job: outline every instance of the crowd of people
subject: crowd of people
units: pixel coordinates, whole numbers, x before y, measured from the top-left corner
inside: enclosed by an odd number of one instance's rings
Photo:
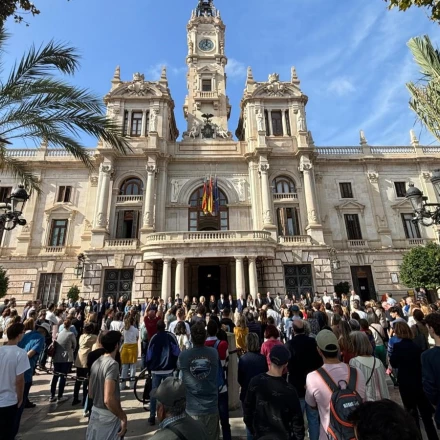
[[[437,440],[440,423],[440,304],[428,304],[424,295],[396,300],[386,293],[380,301],[364,301],[353,291],[348,295],[306,293],[297,297],[266,294],[235,299],[231,296],[188,298],[150,299],[133,303],[103,298],[97,301],[65,301],[45,307],[37,301],[29,302],[19,315],[14,298],[5,300],[0,309],[0,331],[4,344],[0,349],[0,399],[0,437],[9,440],[17,436],[23,411],[36,405],[28,399],[35,370],[51,368],[50,403],[65,401],[66,376],[76,375],[72,399],[72,406],[82,405],[84,416],[89,417],[87,440],[116,439],[124,436],[128,429],[127,416],[121,404],[120,391],[133,386],[139,357],[151,376],[149,425],[160,428],[152,439],[190,439],[197,429],[199,439],[232,439],[228,405],[231,379],[228,374],[230,368],[236,368],[248,440],[301,440],[305,438],[305,418],[310,440],[341,439],[421,439],[420,418],[429,440]],[[404,409],[389,400],[388,376],[399,391]],[[392,434],[386,425],[391,423],[394,427]],[[372,426],[378,431],[372,437]]]

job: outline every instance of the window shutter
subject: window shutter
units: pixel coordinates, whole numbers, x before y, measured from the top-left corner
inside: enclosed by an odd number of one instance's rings
[[[116,238],[123,238],[123,234],[124,218],[124,211],[118,211],[117,214],[117,221]]]
[[[131,237],[134,238],[138,238],[139,222],[139,211],[133,211],[133,219]]]

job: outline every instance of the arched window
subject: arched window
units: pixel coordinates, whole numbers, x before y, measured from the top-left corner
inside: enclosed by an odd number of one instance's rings
[[[126,179],[122,184],[120,190],[120,195],[142,195],[143,193],[143,182],[138,178],[133,177]]]
[[[219,198],[219,212],[212,214],[205,214],[202,209],[203,189],[203,185],[193,192],[189,201],[190,208],[189,209],[189,220],[188,231],[204,231],[225,230],[229,230],[229,220],[227,203],[228,203],[226,196],[220,189],[218,190]]]
[[[284,176],[279,176],[274,179],[273,184],[273,192],[277,194],[287,194],[296,193],[296,188],[295,184],[291,178]]]

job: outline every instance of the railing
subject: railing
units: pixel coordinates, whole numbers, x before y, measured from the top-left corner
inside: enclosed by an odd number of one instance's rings
[[[146,238],[146,242],[155,243],[174,241],[187,242],[194,241],[201,242],[247,240],[270,240],[271,236],[270,232],[262,231],[200,231],[198,232],[167,232],[151,234]]]
[[[277,241],[281,244],[302,244],[311,245],[312,243],[312,239],[310,236],[306,235],[301,235],[297,236],[279,236]]]
[[[409,238],[411,239],[407,239],[407,244],[410,246],[415,246],[424,245],[425,243],[425,239],[421,238]]]
[[[32,157],[36,156],[37,152],[37,150],[33,149],[10,149],[8,150],[7,151],[7,156],[18,157]]]
[[[363,248],[368,247],[367,242],[366,240],[349,240],[348,242],[348,246],[351,248]]]
[[[46,154],[47,157],[66,157],[73,156],[70,152],[64,149],[47,149]],[[86,154],[90,155],[88,156],[93,156],[97,150],[93,149],[86,149]]]
[[[65,249],[65,247],[63,246],[46,246],[44,249],[45,254],[46,253],[53,254],[57,253],[56,254],[64,253]]]
[[[276,201],[283,200],[287,200],[298,199],[298,194],[296,193],[273,193],[273,199]]]
[[[362,154],[362,147],[352,146],[354,147],[316,147],[316,151],[318,154],[325,155],[343,155]]]
[[[415,151],[414,147],[410,146],[373,146],[371,147],[370,147],[372,155],[373,154],[415,154],[416,151]]]
[[[117,203],[124,203],[128,202],[135,203],[142,202],[143,200],[143,195],[120,195],[118,196],[117,197]]]
[[[440,146],[426,146],[422,147],[423,154],[436,153],[440,153]]]
[[[119,248],[133,248],[133,249],[137,248],[138,244],[138,239],[134,238],[129,238],[131,239],[115,239],[105,240],[105,243],[104,247]]]
[[[199,98],[216,98],[217,96],[217,92],[209,92],[200,91],[196,93]]]

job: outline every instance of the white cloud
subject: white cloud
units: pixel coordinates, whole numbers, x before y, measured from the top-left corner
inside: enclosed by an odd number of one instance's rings
[[[167,76],[171,75],[176,76],[182,75],[186,72],[187,68],[186,66],[176,67],[169,65],[166,61],[160,62],[150,66],[146,69],[145,76],[147,81],[158,81],[160,78],[163,66],[167,68]]]
[[[233,79],[237,79],[245,77],[247,72],[247,68],[246,68],[245,64],[233,58],[229,58],[228,60],[228,64],[226,66],[226,72],[228,76],[228,78]]]
[[[329,83],[327,90],[328,92],[336,94],[338,96],[343,96],[355,91],[356,89],[352,82],[347,78],[345,77],[338,77]]]

